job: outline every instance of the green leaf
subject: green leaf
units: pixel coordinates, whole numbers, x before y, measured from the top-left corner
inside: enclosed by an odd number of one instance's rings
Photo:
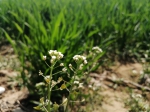
[[[15,25],[17,29],[20,33],[21,35],[23,32],[23,31],[21,27],[15,22],[13,21],[14,26]]]

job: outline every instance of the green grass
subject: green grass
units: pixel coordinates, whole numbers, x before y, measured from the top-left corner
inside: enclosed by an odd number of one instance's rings
[[[18,54],[23,67],[28,70],[28,74],[31,75],[29,79],[24,75],[21,76],[24,80],[24,83],[28,85],[30,81],[30,86],[34,87],[36,82],[40,81],[38,74],[38,70],[45,70],[46,66],[41,62],[41,58],[47,51],[51,49],[55,49],[63,53],[66,57],[64,60],[68,63],[70,62],[72,57],[76,54],[80,54],[91,48],[95,45],[99,46],[105,51],[107,51],[108,58],[112,58],[113,59],[116,54],[120,59],[126,59],[126,57],[142,57],[143,51],[149,49],[150,41],[149,37],[150,25],[150,20],[149,22],[150,14],[150,5],[149,0],[119,0],[78,0],[44,0],[44,2],[40,0],[2,0],[0,4],[0,40],[6,38],[7,38],[14,48],[16,53]],[[30,62],[29,65],[26,61]]]

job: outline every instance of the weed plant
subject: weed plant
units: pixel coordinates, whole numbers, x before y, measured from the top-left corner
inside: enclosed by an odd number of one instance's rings
[[[142,85],[149,87],[150,87],[150,69],[149,56],[148,55],[150,54],[146,53],[145,54],[145,58],[142,58],[143,69],[140,73],[139,83]]]
[[[150,112],[149,103],[145,101],[145,99],[139,94],[132,94],[131,93],[130,98],[126,103],[126,105],[129,109],[129,112]]]
[[[69,64],[66,68],[64,63],[60,63],[60,65],[58,66],[55,65],[62,59],[64,55],[56,50],[50,50],[49,52],[50,58],[49,62],[51,63],[49,64],[46,62],[47,56],[43,56],[43,59],[50,70],[50,74],[48,75],[44,75],[40,70],[38,75],[43,76],[43,77],[45,81],[43,82],[38,83],[37,82],[36,87],[44,86],[42,87],[46,88],[46,96],[41,98],[40,97],[40,102],[38,106],[34,107],[34,109],[39,110],[41,110],[45,112],[57,112],[59,108],[59,107],[63,106],[64,108],[64,112],[67,112],[72,111],[72,106],[70,106],[71,109],[68,108],[70,104],[72,105],[75,103],[83,102],[85,101],[85,97],[83,100],[83,98],[85,95],[85,93],[81,93],[84,91],[80,91],[84,88],[84,82],[87,82],[86,78],[87,79],[89,72],[97,65],[93,66],[89,66],[86,57],[81,55],[75,55],[73,58],[74,62],[75,60],[76,65],[74,66],[71,64]],[[63,101],[59,104],[57,104],[55,100],[55,102],[52,102],[51,99],[52,91],[62,91],[65,89],[68,94],[63,100],[63,94],[62,96],[61,94]],[[88,59],[93,58],[93,60],[89,60],[95,62],[94,59],[98,55],[102,53],[102,50],[98,47],[93,47],[93,48],[88,56]],[[65,73],[70,80],[70,81],[65,80],[62,76],[61,74],[63,74]],[[53,72],[56,67],[61,67],[63,69],[55,73]],[[88,85],[90,89],[95,89],[91,86],[93,85]],[[58,79],[55,79],[54,76],[56,76],[57,74]],[[83,77],[87,77],[83,79]],[[77,109],[78,111],[81,109]],[[90,69],[87,68],[90,67]],[[87,70],[87,72],[84,71]]]

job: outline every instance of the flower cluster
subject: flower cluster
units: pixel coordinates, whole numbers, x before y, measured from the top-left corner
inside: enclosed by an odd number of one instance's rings
[[[82,63],[87,64],[87,61],[85,56],[77,55],[76,55],[72,58],[74,59],[76,63],[81,63],[84,62]]]
[[[65,106],[64,107],[64,111],[67,112],[69,103],[73,101],[70,100],[77,100],[74,98],[78,98],[78,96],[83,95],[75,91],[79,89],[81,90],[79,91],[84,91],[84,85],[86,84],[81,82],[83,78],[87,79],[87,76],[84,75],[86,77],[81,77],[81,75],[86,74],[86,75],[88,74],[90,70],[87,69],[93,67],[88,67],[91,64],[88,64],[87,59],[89,60],[89,58],[90,58],[94,59],[97,55],[97,54],[102,52],[102,50],[98,47],[93,47],[92,51],[90,53],[92,54],[87,55],[87,58],[85,56],[79,55],[75,55],[73,58],[76,64],[75,65],[69,64],[67,68],[65,65],[67,64],[63,63],[57,64],[58,61],[63,58],[64,55],[56,50],[50,50],[48,51],[50,58],[50,62],[51,64],[49,65],[46,60],[48,58],[45,56],[43,56],[43,59],[49,68],[50,72],[50,74],[49,75],[45,75],[40,71],[39,70],[39,75],[43,76],[45,81],[46,82],[41,82],[37,84],[36,83],[36,87],[41,87],[39,86],[47,87],[47,97],[44,101],[44,98],[41,98],[38,106],[34,107],[34,109],[46,111],[44,112],[50,112],[51,110],[56,111],[58,111],[59,106]],[[65,89],[69,92],[68,97],[63,100],[63,103],[62,103],[58,105],[56,102],[52,103],[51,100],[52,91],[63,90]],[[69,82],[64,79],[62,78],[64,77],[58,77],[57,81],[56,78],[53,78],[54,74],[56,76],[56,74],[62,74],[60,73],[65,73],[69,76],[67,77],[71,80]],[[59,69],[60,71],[55,70],[55,71],[57,71],[55,74],[54,71],[55,68],[60,67]],[[84,100],[74,101],[75,102],[82,102],[85,100],[83,99]],[[91,86],[90,84],[89,88],[93,88],[92,84]],[[84,73],[85,70],[89,70],[88,71]],[[60,68],[61,68],[63,69],[60,70]],[[95,56],[92,55],[95,54]],[[69,66],[70,70],[68,68]],[[53,87],[57,86],[56,87],[56,88]],[[88,68],[86,68],[87,66]],[[59,66],[56,66],[57,65]]]
[[[98,54],[99,53],[103,52],[102,49],[97,46],[95,47],[93,47],[92,50],[96,53]]]
[[[50,49],[49,54],[51,57],[51,63],[55,63],[54,62],[63,58],[63,54],[62,53],[57,51],[58,50],[51,50]]]

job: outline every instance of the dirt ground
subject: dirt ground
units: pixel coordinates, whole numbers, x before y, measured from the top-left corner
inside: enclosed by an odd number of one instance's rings
[[[127,112],[128,110],[125,106],[125,102],[129,97],[129,93],[127,88],[131,85],[131,89],[133,87],[135,92],[136,92],[140,91],[135,87],[134,88],[135,85],[131,83],[128,87],[127,83],[126,85],[118,84],[114,83],[114,80],[118,79],[126,81],[122,83],[126,83],[133,82],[137,83],[140,76],[140,71],[143,69],[141,64],[137,63],[133,63],[123,64],[117,62],[112,66],[108,68],[110,69],[103,70],[103,73],[100,69],[100,71],[96,73],[91,73],[91,82],[93,81],[97,87],[101,88],[99,92],[97,93],[101,96],[96,95],[95,100],[96,100],[100,99],[97,97],[102,97],[102,102],[97,101],[92,105],[94,105],[92,109],[93,112]],[[21,78],[18,77],[19,75],[18,69],[15,69],[20,67],[20,64],[15,62],[18,62],[17,56],[14,53],[13,49],[9,46],[1,46],[0,51],[0,86],[5,88],[6,90],[4,93],[0,94],[0,112],[32,112],[34,111],[29,109],[20,101],[27,98],[29,94],[28,90],[24,87],[20,88],[19,83],[20,81],[21,83]],[[134,72],[133,74],[132,70],[136,71],[136,73]]]

